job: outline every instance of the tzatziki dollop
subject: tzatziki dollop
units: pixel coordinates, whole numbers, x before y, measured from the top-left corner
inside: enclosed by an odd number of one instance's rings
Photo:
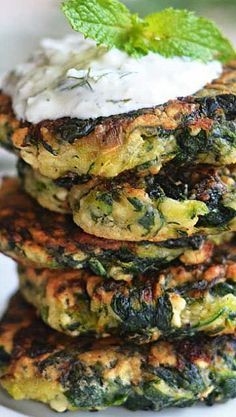
[[[171,99],[191,95],[220,75],[222,71],[222,65],[216,61],[206,63],[178,57],[166,58],[154,52],[140,58],[131,57],[119,50],[115,49],[108,50],[102,46],[96,46],[95,42],[84,38],[79,34],[74,34],[59,40],[47,39],[42,40],[39,48],[27,63],[18,66],[5,77],[2,87],[4,91],[12,97],[14,111],[18,118],[34,123],[47,119],[57,119],[63,117],[73,117],[83,119],[108,116],[154,106],[164,103]]]

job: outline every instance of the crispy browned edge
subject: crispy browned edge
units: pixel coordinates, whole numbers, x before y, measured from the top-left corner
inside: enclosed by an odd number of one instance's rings
[[[23,148],[31,145],[37,147],[40,143],[53,154],[53,149],[59,139],[63,139],[63,126],[70,127],[71,121],[78,123],[78,132],[72,136],[71,141],[66,139],[70,144],[79,139],[81,145],[90,143],[91,146],[95,146],[97,150],[110,149],[122,145],[129,133],[137,127],[142,128],[142,126],[159,127],[164,130],[169,130],[176,129],[185,115],[194,114],[200,111],[200,106],[194,96],[181,99],[172,100],[165,104],[153,108],[149,108],[109,117],[102,117],[95,119],[80,120],[66,117],[55,120],[45,120],[35,125],[22,121],[17,120],[12,108],[11,98],[3,93],[0,93],[0,124],[7,123],[12,129],[12,135],[10,139],[16,148]],[[236,77],[236,60],[227,65],[222,76],[205,87],[206,89],[212,89],[219,92],[219,94],[230,94]],[[200,127],[208,129],[211,127],[212,120],[208,118],[198,118],[194,123],[194,127]]]

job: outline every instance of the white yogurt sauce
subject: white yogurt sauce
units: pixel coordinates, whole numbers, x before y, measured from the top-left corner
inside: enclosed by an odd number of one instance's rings
[[[178,97],[190,95],[196,92],[206,84],[219,76],[222,71],[222,65],[216,61],[205,63],[177,57],[171,58],[166,58],[158,54],[152,53],[138,59],[129,56],[125,53],[116,49],[108,50],[104,47],[97,47],[95,42],[83,38],[79,33],[60,40],[45,39],[41,43],[40,47],[33,55],[28,63],[20,65],[13,71],[7,75],[3,82],[3,90],[12,97],[14,110],[18,118],[34,123],[47,119],[55,119],[66,116],[84,119],[117,114],[157,105]]]

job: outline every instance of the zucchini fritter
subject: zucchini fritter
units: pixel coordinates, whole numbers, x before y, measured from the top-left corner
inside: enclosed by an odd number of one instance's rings
[[[183,235],[190,236],[195,233],[210,234],[217,234],[225,230],[236,231],[236,169],[219,169],[198,165],[198,167],[177,170],[172,166],[161,171],[158,175],[141,178],[136,178],[132,175],[128,178],[118,178],[114,181],[99,184],[86,192],[78,186],[73,187],[69,196],[70,204],[72,208],[74,221],[86,232],[104,238],[140,241],[144,239],[155,242],[178,238]]]
[[[21,160],[18,165],[24,188],[34,198],[44,207],[59,212],[72,212],[75,223],[86,232],[99,237],[110,239],[136,241],[144,240],[159,241],[178,238],[184,234],[189,236],[195,233],[210,234],[219,233],[226,229],[236,231],[236,170],[235,166],[228,168],[216,168],[209,166],[188,167],[186,171],[182,169],[176,169],[171,165],[164,169],[156,176],[136,177],[128,173],[120,175],[116,179],[105,181],[93,179],[86,183],[74,185],[74,181],[66,186],[60,186],[57,181],[50,180],[35,171]]]
[[[78,119],[64,118],[53,121],[45,120],[36,125],[17,121],[13,112],[10,98],[0,94],[0,139],[3,145],[14,150],[29,164],[45,176],[54,179],[73,173],[82,176],[114,177],[126,170],[134,170],[140,173],[149,172],[156,174],[162,166],[173,160],[176,165],[181,166],[186,163],[203,163],[215,165],[225,165],[236,163],[236,124],[235,120],[236,104],[236,86],[235,82],[236,72],[236,63],[232,63],[225,70],[223,75],[194,96],[171,101],[163,105],[148,109],[143,109],[124,114],[102,118],[83,120]]]
[[[125,407],[131,409],[159,410],[172,406],[183,407],[192,405],[199,400],[210,405],[216,402],[236,397],[236,339],[232,336],[225,336],[214,338],[201,337],[181,340],[174,343],[163,341],[141,346],[130,344],[119,339],[105,339],[98,341],[87,338],[71,338],[51,330],[38,320],[33,310],[24,303],[18,295],[11,302],[9,309],[0,325],[0,343],[3,360],[2,364],[3,374],[0,380],[1,385],[17,400],[32,399],[46,403],[56,411],[75,410],[100,410],[112,405]]]
[[[162,270],[150,276],[140,276],[131,282],[111,280],[94,275],[84,270],[78,271],[73,270],[69,271],[37,270],[30,268],[19,268],[21,290],[27,301],[36,306],[43,320],[53,328],[72,336],[94,332],[97,336],[122,335],[139,343],[145,343],[156,340],[160,337],[176,337],[191,336],[200,332],[204,332],[212,336],[217,334],[234,333],[236,329],[236,249],[233,244],[217,248],[211,259],[200,265],[188,267],[180,263]]]
[[[38,268],[68,268],[77,269],[89,267],[96,274],[114,278],[130,280],[133,276],[148,270],[156,270],[179,256],[186,264],[196,264],[207,259],[212,250],[213,244],[200,235],[196,235],[189,238],[182,237],[181,239],[169,240],[161,243],[150,243],[145,241],[138,243],[100,239],[82,232],[80,228],[75,225],[70,216],[50,212],[42,208],[21,189],[16,179],[5,179],[0,188],[0,250],[20,263]],[[217,243],[228,238],[228,234],[217,237]]]

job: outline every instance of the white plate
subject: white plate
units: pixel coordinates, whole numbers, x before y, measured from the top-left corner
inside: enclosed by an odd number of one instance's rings
[[[0,13],[0,73],[1,73],[24,59],[42,36],[61,36],[70,30],[58,8],[61,0],[10,0],[6,1],[0,0],[0,6],[2,6],[2,13]],[[56,414],[43,405],[28,401],[17,402],[12,400],[6,393],[0,390],[0,417],[55,417]],[[197,406],[189,409],[169,410],[158,413],[159,417],[231,417],[235,416],[236,401],[232,401],[224,405],[218,405],[211,408],[202,406]],[[6,257],[0,255],[0,314],[5,307],[10,296],[17,289],[17,282],[14,263]],[[152,412],[129,412],[123,409],[111,409],[106,411],[97,413],[96,417],[154,417],[158,414]],[[5,151],[0,150],[0,175],[7,170],[12,173],[14,166],[14,158],[7,155]],[[66,417],[91,417],[92,413],[80,412],[78,413],[67,413]]]

